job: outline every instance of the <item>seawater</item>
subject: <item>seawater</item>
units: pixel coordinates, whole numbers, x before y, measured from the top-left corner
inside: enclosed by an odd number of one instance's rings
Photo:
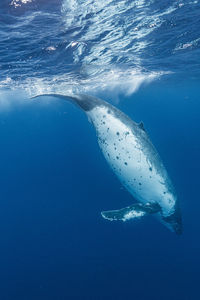
[[[3,0],[0,4],[0,150],[1,157],[0,178],[1,193],[0,210],[1,253],[0,258],[0,299],[5,300],[119,299],[156,300],[164,299],[182,300],[199,299],[200,257],[199,222],[199,172],[200,168],[199,77],[200,6],[199,1],[75,1]],[[65,93],[71,92],[95,95],[115,105],[137,122],[143,121],[145,128],[158,151],[174,183],[180,203],[183,220],[183,235],[176,236],[151,216],[128,222],[117,223],[104,220],[99,213],[103,210],[116,209],[130,205],[133,201],[132,197],[121,185],[107,164],[98,146],[95,132],[84,114],[70,103],[49,97],[30,99],[38,93]]]

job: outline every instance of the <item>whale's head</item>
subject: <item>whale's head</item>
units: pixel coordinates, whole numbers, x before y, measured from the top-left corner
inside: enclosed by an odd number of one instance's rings
[[[183,230],[182,225],[182,218],[180,209],[178,205],[177,203],[174,212],[168,216],[162,217],[162,219],[167,227],[172,231],[176,233],[177,235],[181,235]]]

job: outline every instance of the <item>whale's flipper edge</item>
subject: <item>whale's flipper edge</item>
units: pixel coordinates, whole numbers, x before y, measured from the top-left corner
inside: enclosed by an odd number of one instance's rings
[[[60,99],[68,100],[68,101],[72,100],[70,101],[77,99],[77,97],[73,95],[66,95],[51,93],[47,94],[49,93],[45,94],[41,94],[31,97],[31,99],[33,99],[41,97],[54,97]]]
[[[161,209],[160,206],[156,203],[148,203],[144,204],[140,203],[136,203],[132,205],[118,210],[105,211],[101,212],[102,217],[111,221],[127,221],[131,219],[138,218],[142,217],[149,214],[153,214],[158,212],[162,210]]]
[[[43,94],[37,95],[31,98],[33,99],[41,97],[54,97],[59,99],[63,99],[74,103],[84,111],[87,112],[93,109],[94,107],[102,105],[104,103],[105,105],[105,102],[104,101],[94,97],[82,94],[75,95],[73,94],[66,95],[58,94],[54,94],[50,93],[52,94]]]

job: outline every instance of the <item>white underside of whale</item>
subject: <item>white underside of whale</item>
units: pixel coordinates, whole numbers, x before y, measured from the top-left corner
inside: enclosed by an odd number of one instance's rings
[[[167,216],[173,213],[176,200],[174,196],[168,188],[167,177],[167,172],[161,173],[159,168],[154,163],[146,150],[143,146],[139,137],[135,135],[132,129],[118,118],[106,107],[102,106],[98,106],[87,112],[88,117],[90,118],[95,127],[97,132],[99,145],[107,161],[121,182],[132,195],[135,199],[142,203],[157,203],[161,206],[163,216]],[[155,151],[155,156],[157,153],[152,145],[152,151]],[[127,219],[132,218],[129,215]]]

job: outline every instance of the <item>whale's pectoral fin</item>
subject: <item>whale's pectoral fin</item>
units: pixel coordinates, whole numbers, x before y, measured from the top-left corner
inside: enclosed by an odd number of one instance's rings
[[[148,214],[153,214],[158,212],[161,210],[160,206],[156,203],[148,203],[144,204],[140,203],[136,203],[132,205],[118,210],[106,211],[101,212],[102,217],[111,221],[118,220],[122,221],[126,221],[131,219],[138,218],[142,217]]]
[[[32,97],[32,99],[40,97],[54,97],[59,99],[63,99],[71,102],[74,103],[79,106],[82,110],[86,112],[91,110],[92,109],[97,106],[99,106],[105,103],[104,101],[94,97],[81,94],[77,95],[71,94],[67,95],[57,94],[42,94],[40,95],[39,95]]]

